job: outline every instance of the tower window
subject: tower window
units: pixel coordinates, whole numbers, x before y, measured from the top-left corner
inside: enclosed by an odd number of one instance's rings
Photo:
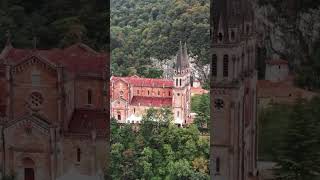
[[[180,86],[182,86],[182,80],[180,78]]]
[[[87,92],[87,102],[88,104],[92,104],[92,90],[89,89]]]
[[[81,160],[81,152],[80,148],[77,148],[77,162],[80,162]]]
[[[235,32],[233,31],[231,31],[231,40],[234,41],[235,39]]]
[[[215,76],[213,77],[217,76],[217,56],[215,53],[212,57],[212,67],[211,68],[212,76]]]
[[[248,25],[246,25],[246,31],[248,35],[250,32],[250,26]]]
[[[228,71],[229,59],[228,55],[224,55],[223,64],[223,75],[224,77],[228,77]]]
[[[222,42],[223,36],[222,32],[221,34],[220,32],[218,35],[218,41],[221,42]]]
[[[176,79],[176,86],[178,86],[178,79]]]
[[[216,172],[219,173],[220,171],[220,159],[218,156],[216,159]]]

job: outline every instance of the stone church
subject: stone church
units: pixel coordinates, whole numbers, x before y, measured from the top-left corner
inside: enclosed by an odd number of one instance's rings
[[[140,123],[143,115],[148,108],[162,108],[166,107],[172,109],[175,124],[182,126],[192,123],[192,119],[190,115],[191,107],[191,79],[190,64],[187,49],[187,45],[182,46],[180,41],[180,47],[176,57],[176,62],[173,71],[174,74],[172,79],[162,79],[142,78],[137,76],[125,77],[111,77],[111,116],[115,118],[120,123]]]
[[[211,50],[212,54],[211,73],[211,122],[210,163],[211,179],[220,180],[252,180],[258,178],[257,163],[257,105],[256,101],[257,97],[256,85],[257,81],[256,60],[256,44],[255,17],[251,0],[211,0],[211,33],[212,43]]]
[[[96,175],[99,171],[104,173],[109,149],[108,141],[109,135],[109,115],[107,99],[108,75],[107,62],[109,56],[105,53],[99,53],[82,43],[77,43],[67,48],[43,50],[37,49],[20,49],[13,47],[9,39],[0,56],[0,161],[1,173],[9,175],[15,174],[18,180],[54,180],[63,175],[71,169],[76,169],[80,173],[86,175]]]

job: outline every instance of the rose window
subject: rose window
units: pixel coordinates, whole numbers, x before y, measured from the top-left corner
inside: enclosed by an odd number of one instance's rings
[[[37,92],[33,92],[30,96],[30,100],[29,101],[32,108],[39,108],[43,103],[43,98],[41,94]]]

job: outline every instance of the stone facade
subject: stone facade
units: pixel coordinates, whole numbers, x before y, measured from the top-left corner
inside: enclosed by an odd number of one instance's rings
[[[54,180],[67,172],[70,168],[77,168],[81,174],[95,175],[99,169],[104,170],[107,164],[109,145],[107,140],[109,136],[109,114],[106,100],[108,96],[106,92],[108,73],[107,65],[108,55],[96,52],[87,46],[81,43],[76,44],[64,49],[39,50],[35,49],[16,49],[8,42],[0,57],[0,83],[1,87],[0,100],[0,122],[1,136],[0,160],[1,172],[7,174],[16,174],[18,180],[32,179],[39,180]]]
[[[211,179],[220,180],[248,180],[257,179],[257,135],[257,115],[256,94],[257,72],[255,68],[256,56],[256,47],[255,20],[252,6],[250,0],[212,0],[211,19],[212,54],[211,73],[211,120],[210,165]]]
[[[174,116],[174,120],[176,124],[181,126],[192,123],[192,120],[190,115],[191,105],[191,81],[190,83],[191,76],[189,59],[186,44],[185,44],[183,48],[180,42],[180,49],[177,55],[175,66],[173,69],[174,74],[172,79],[158,79],[142,78],[137,76],[127,77],[112,77],[111,80],[111,116],[118,120],[119,123],[140,123],[143,115],[148,108],[161,108],[166,107],[171,108]]]

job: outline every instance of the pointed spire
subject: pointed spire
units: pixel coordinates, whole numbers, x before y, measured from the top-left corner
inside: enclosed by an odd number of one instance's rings
[[[187,43],[185,41],[184,48],[184,68],[188,68],[189,66],[189,59],[187,47]]]
[[[177,72],[179,73],[181,70],[182,65],[183,51],[182,47],[182,43],[180,40],[179,50],[177,54],[176,67]]]
[[[11,34],[10,30],[7,30],[6,35],[7,40],[6,41],[6,46],[10,46],[11,47],[12,46],[11,39]]]

